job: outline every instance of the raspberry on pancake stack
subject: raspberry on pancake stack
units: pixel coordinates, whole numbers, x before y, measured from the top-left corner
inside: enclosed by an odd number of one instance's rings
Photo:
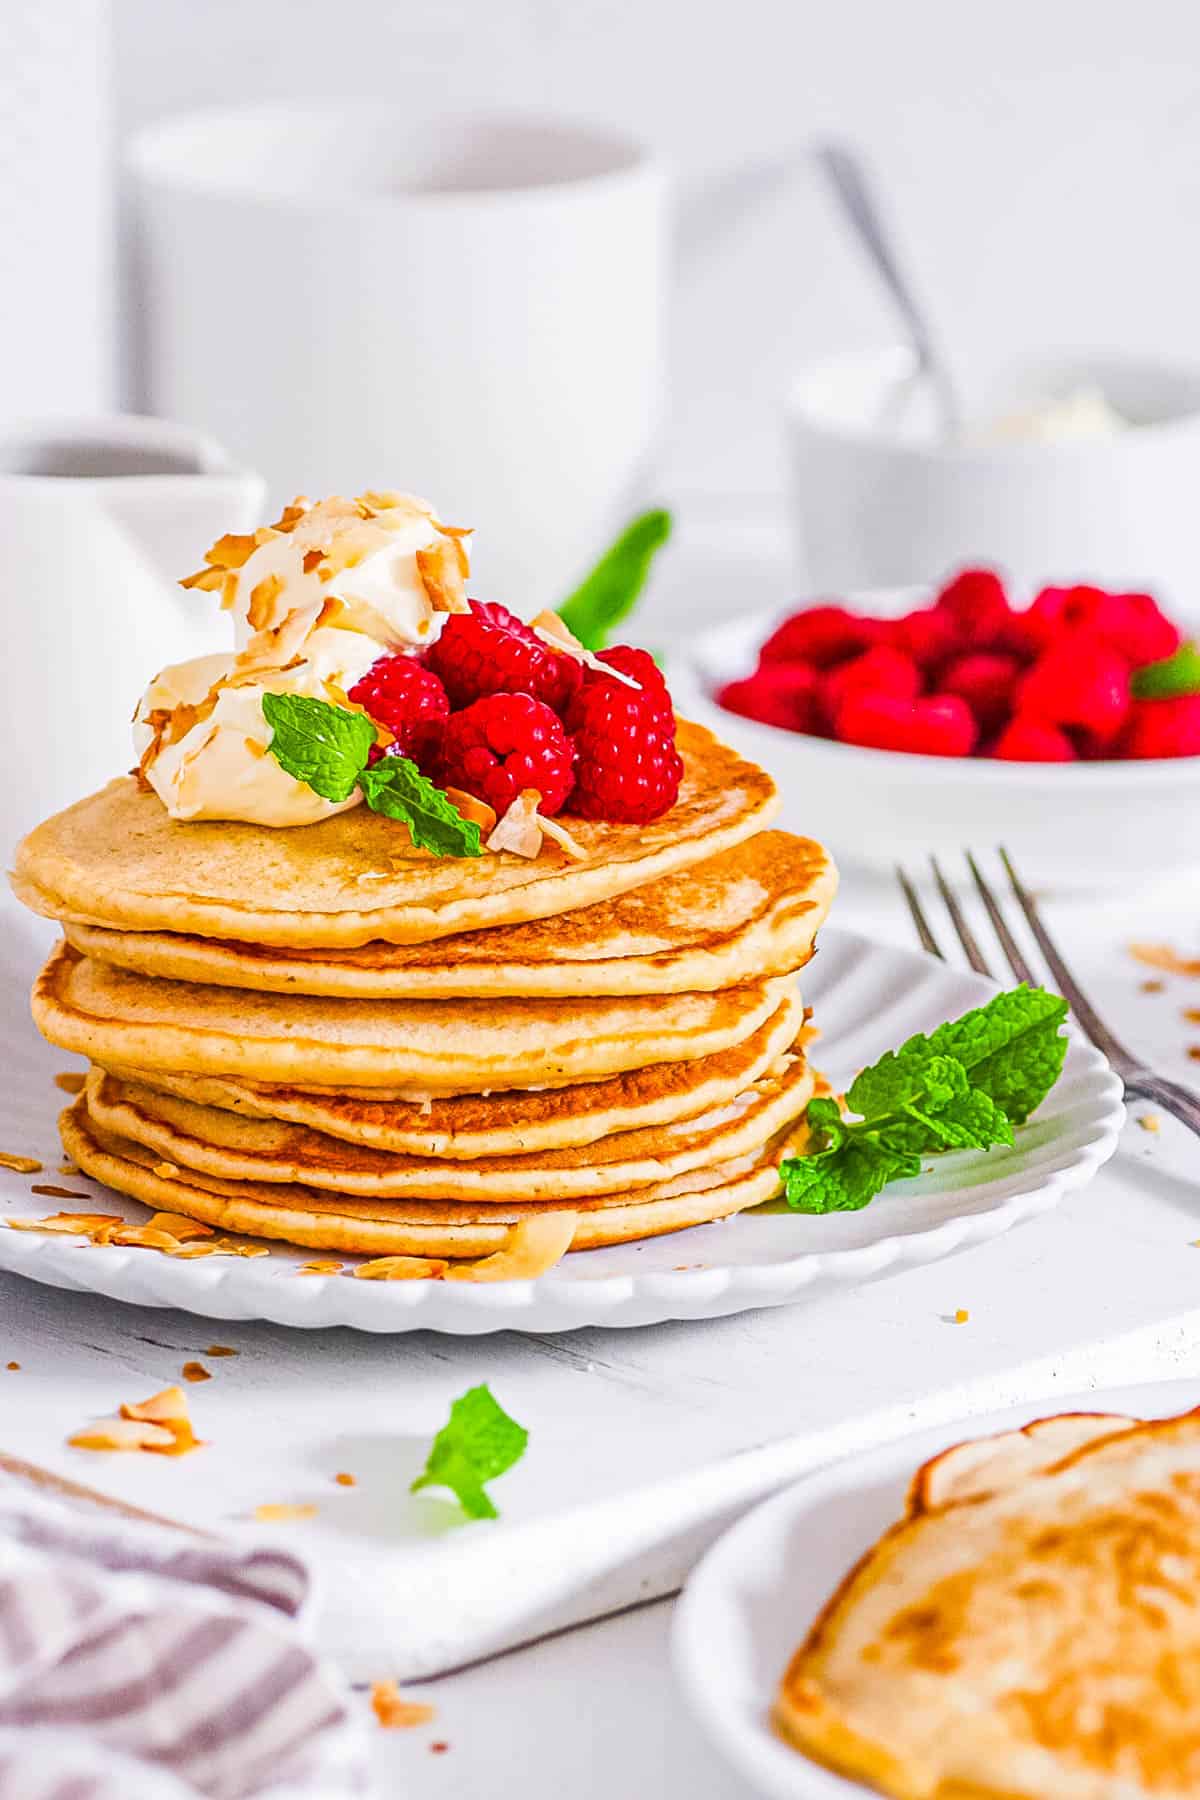
[[[62,1117],[63,1145],[82,1170],[144,1204],[205,1223],[322,1250],[398,1259],[387,1275],[489,1279],[485,1259],[537,1239],[544,1258],[707,1223],[775,1197],[781,1156],[803,1150],[805,1108],[815,1089],[797,977],[834,895],[836,872],[820,845],[766,828],[776,803],[770,779],[700,728],[675,718],[666,681],[645,651],[624,647],[589,654],[551,613],[527,625],[501,605],[467,600],[465,536],[407,494],[294,504],[273,527],[216,544],[192,586],[219,593],[236,626],[236,651],[162,671],[137,709],[138,769],[43,824],[19,847],[14,887],[31,908],[62,921],[64,936],[35,987],[34,1018],[50,1041],[91,1059],[86,1090]]]

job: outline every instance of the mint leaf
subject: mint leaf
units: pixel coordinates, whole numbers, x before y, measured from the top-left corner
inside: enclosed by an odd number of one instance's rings
[[[443,792],[424,776],[410,759],[399,756],[385,756],[361,772],[360,783],[368,807],[406,824],[413,845],[441,856],[476,857],[483,853],[479,823],[465,819]]]
[[[1047,1095],[1061,1073],[1068,1042],[1061,1031],[1068,1010],[1065,1000],[1047,990],[1023,985],[997,995],[985,1005],[937,1028],[927,1041],[936,1051],[958,1058],[966,1070],[972,1085],[984,1091],[1016,1125],[1024,1122]]]
[[[1200,694],[1200,648],[1194,640],[1183,643],[1170,657],[1144,666],[1133,673],[1130,684],[1132,693],[1136,698],[1172,698]]]
[[[505,1473],[525,1452],[529,1432],[506,1414],[485,1384],[470,1389],[452,1403],[448,1421],[434,1439],[423,1472],[411,1483],[411,1493],[433,1485],[448,1488],[456,1495],[465,1514],[471,1519],[494,1518],[499,1514],[483,1484]]]
[[[809,1155],[784,1160],[780,1172],[788,1205],[810,1213],[855,1210],[867,1204],[891,1180],[918,1174],[923,1156],[961,1149],[984,1149],[1014,1142],[1013,1124],[1023,1122],[1047,1094],[1060,1074],[1068,1042],[1061,1029],[1068,1009],[1064,1000],[1042,989],[1019,986],[924,1036],[917,1034],[858,1075],[847,1093],[847,1118],[829,1097],[810,1100],[805,1116],[814,1147]]]
[[[631,612],[643,588],[657,550],[668,540],[672,524],[671,515],[663,509],[643,513],[621,534],[579,586],[557,609],[561,620],[586,648],[594,652],[607,646],[613,629]]]
[[[368,807],[406,825],[413,845],[440,856],[473,857],[483,854],[479,824],[464,818],[444,793],[426,778],[409,758],[387,755],[368,767],[368,757],[377,737],[376,727],[366,715],[306,696],[265,693],[262,698],[263,713],[274,734],[267,749],[287,772],[333,803],[345,801],[358,786]]]
[[[267,693],[262,696],[263,713],[274,734],[268,749],[285,771],[330,802],[341,803],[352,795],[376,738],[375,727],[365,715],[337,707],[317,699],[288,693]]]
[[[780,1168],[786,1202],[794,1210],[810,1214],[861,1210],[893,1179],[915,1176],[920,1170],[920,1161],[917,1155],[893,1151],[867,1137],[850,1139],[836,1148],[814,1155],[785,1159]]]

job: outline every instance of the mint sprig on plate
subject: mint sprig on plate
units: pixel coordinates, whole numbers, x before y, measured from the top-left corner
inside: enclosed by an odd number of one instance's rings
[[[434,1438],[423,1472],[411,1483],[411,1493],[432,1486],[446,1487],[456,1495],[465,1514],[471,1519],[494,1518],[499,1514],[483,1484],[505,1473],[524,1453],[530,1434],[504,1411],[485,1384],[472,1388],[452,1403],[449,1420]]]
[[[788,1205],[810,1214],[862,1209],[891,1181],[918,1175],[923,1158],[950,1150],[981,1149],[1013,1142],[1013,1126],[1024,1122],[1050,1091],[1061,1072],[1068,1042],[1061,1029],[1067,1014],[1066,1001],[1048,991],[1022,985],[926,1035],[916,1035],[857,1076],[846,1094],[847,1118],[832,1098],[811,1100],[805,1119],[819,1147],[810,1155],[785,1159],[780,1170]]]
[[[1131,691],[1136,698],[1145,699],[1186,697],[1200,694],[1200,648],[1195,641],[1186,641],[1169,657],[1144,666],[1133,673],[1130,683]]]
[[[557,609],[559,617],[584,647],[592,652],[605,648],[615,627],[632,611],[646,581],[656,552],[668,540],[672,525],[671,513],[660,509],[641,514],[619,536],[580,585]]]
[[[347,800],[358,786],[368,807],[406,825],[413,845],[440,856],[473,857],[483,854],[479,824],[463,818],[444,792],[426,778],[409,758],[388,755],[369,766],[368,758],[377,736],[375,725],[363,714],[303,695],[265,693],[262,698],[263,714],[274,732],[268,750],[288,773],[334,804]]]

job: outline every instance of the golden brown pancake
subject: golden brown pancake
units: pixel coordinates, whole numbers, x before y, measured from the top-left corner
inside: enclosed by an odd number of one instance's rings
[[[998,1486],[916,1512],[893,1527],[848,1576],[822,1613],[786,1673],[775,1708],[784,1735],[816,1760],[902,1800],[1168,1800],[1200,1791],[1200,1413],[1130,1426],[1118,1418],[1095,1436],[1076,1423],[1061,1430],[1086,1440],[1046,1468],[997,1467]]]
[[[557,916],[601,901],[718,854],[763,828],[778,803],[771,778],[696,725],[680,720],[677,742],[686,769],[678,801],[661,819],[645,825],[622,825],[567,819],[586,856],[578,863],[548,842],[535,860],[506,853],[443,859],[414,849],[403,826],[362,806],[314,825],[274,830],[246,824],[172,821],[155,794],[142,792],[133,778],[122,778],[38,826],[18,848],[13,888],[30,908],[53,918],[124,931],[163,931],[290,948],[345,948],[383,941],[412,944],[491,926]]]
[[[365,1197],[441,1199],[470,1202],[559,1201],[647,1188],[754,1153],[799,1119],[814,1091],[813,1077],[800,1056],[774,1078],[700,1119],[675,1126],[646,1128],[579,1149],[454,1161],[440,1158],[405,1157],[337,1140],[303,1126],[249,1119],[162,1094],[93,1069],[87,1084],[89,1117],[110,1137],[127,1139],[186,1169],[238,1181],[305,1184],[321,1190]]]
[[[796,970],[807,961],[836,889],[836,873],[826,852],[812,841],[771,830],[686,870],[664,876],[634,891],[559,916],[407,945],[378,942],[346,950],[291,950],[163,932],[126,932],[67,922],[66,937],[85,955],[155,977],[273,992],[376,999],[510,996],[555,997],[707,991]]]
[[[113,1072],[201,1105],[219,1108],[253,1119],[275,1119],[308,1126],[327,1135],[403,1155],[459,1159],[547,1151],[594,1144],[609,1135],[677,1123],[724,1105],[768,1074],[799,1033],[804,1010],[798,995],[788,991],[776,1011],[747,1039],[709,1057],[665,1063],[575,1085],[495,1094],[427,1095],[417,1099],[393,1098],[379,1092],[339,1093],[159,1070],[147,1073],[117,1067]]]
[[[65,1151],[86,1175],[154,1208],[176,1212],[218,1227],[312,1248],[369,1255],[404,1254],[452,1258],[486,1254],[504,1247],[510,1226],[519,1219],[562,1208],[519,1202],[481,1207],[449,1203],[351,1199],[308,1188],[228,1181],[175,1168],[140,1146],[108,1136],[88,1119],[84,1096],[61,1115],[60,1128]],[[723,1218],[772,1197],[779,1190],[777,1163],[789,1151],[786,1138],[725,1171],[688,1177],[639,1192],[631,1202],[613,1197],[581,1201],[570,1208],[579,1218],[571,1250],[589,1249],[656,1235]]]
[[[419,1086],[446,1091],[501,1089],[568,1083],[668,1060],[704,1057],[750,1036],[778,1007],[793,978],[747,984],[715,994],[577,1000],[369,1001],[274,995],[156,980],[86,959],[60,944],[38,978],[32,1002],[35,1021],[49,1041],[109,1066],[324,1085]]]

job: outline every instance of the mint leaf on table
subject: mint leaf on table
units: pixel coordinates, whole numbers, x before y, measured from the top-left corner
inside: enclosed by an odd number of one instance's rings
[[[557,609],[560,619],[587,650],[598,651],[606,646],[614,629],[632,610],[644,586],[656,551],[668,540],[672,525],[671,513],[661,509],[646,512],[634,520],[603,555],[586,578]]]
[[[861,1117],[844,1117],[833,1099],[811,1100],[804,1116],[816,1147],[810,1155],[784,1160],[780,1172],[788,1205],[810,1213],[858,1210],[891,1181],[919,1174],[922,1157],[952,1150],[981,1149],[1014,1142],[1013,1125],[1025,1121],[1059,1077],[1068,1043],[1061,1030],[1067,1011],[1066,1002],[1047,991],[1023,986],[1007,992],[929,1034],[914,1036],[858,1075],[846,1095],[847,1112]]]
[[[341,803],[352,795],[377,736],[374,725],[364,714],[343,709],[308,696],[268,693],[262,695],[263,713],[274,734],[268,749],[285,771],[330,802]]]
[[[463,817],[448,798],[406,757],[389,754],[370,766],[368,759],[378,734],[367,715],[307,696],[267,693],[262,696],[263,713],[274,734],[267,748],[286,772],[332,803],[346,801],[358,786],[368,807],[406,825],[413,846],[441,856],[474,857],[483,854],[479,824]]]
[[[1195,641],[1186,641],[1169,657],[1144,666],[1133,673],[1130,683],[1131,691],[1135,698],[1176,698],[1200,694],[1200,648]]]
[[[360,783],[367,806],[405,824],[414,845],[441,856],[474,857],[483,854],[479,824],[462,816],[444,792],[436,787],[409,758],[387,755],[360,773]]]
[[[433,1440],[424,1471],[411,1483],[411,1493],[433,1485],[450,1489],[456,1496],[465,1514],[472,1519],[499,1517],[497,1510],[483,1484],[503,1474],[522,1457],[528,1442],[528,1431],[506,1414],[485,1384],[472,1388],[452,1403],[449,1420]]]

